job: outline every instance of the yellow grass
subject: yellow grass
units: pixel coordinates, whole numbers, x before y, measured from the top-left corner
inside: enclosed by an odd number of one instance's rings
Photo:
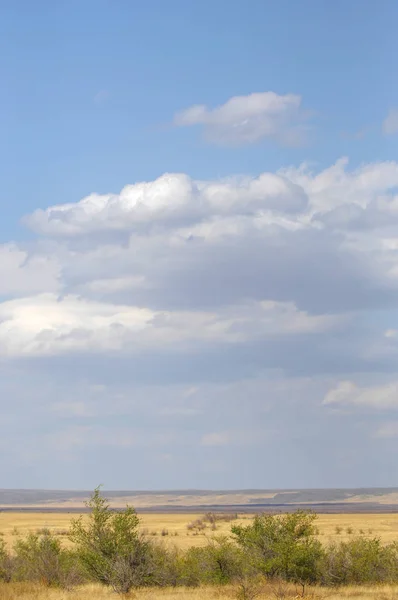
[[[330,541],[348,539],[354,535],[378,536],[386,543],[398,540],[398,514],[332,514],[332,515],[318,515],[317,525],[319,529],[319,539],[326,544]],[[195,535],[187,529],[187,524],[202,516],[198,514],[140,514],[142,528],[150,534],[155,531],[156,535],[153,539],[162,539],[168,543],[174,544],[181,548],[185,549],[191,546],[201,546],[207,544],[207,538],[215,534],[228,534],[232,523],[224,522],[219,522],[215,533],[209,528],[205,529],[205,534]],[[20,534],[37,531],[42,528],[48,528],[59,535],[65,533],[69,526],[71,519],[77,515],[62,513],[46,513],[0,512],[0,530],[4,535],[8,544],[12,545],[15,538],[13,534],[14,529],[18,530]],[[241,515],[236,523],[249,523],[252,517],[248,515]],[[164,537],[160,536],[163,529],[167,530],[168,535]],[[60,535],[60,539],[67,544],[67,539],[65,535]],[[339,525],[343,531],[338,535],[335,530]],[[349,528],[353,530],[352,534],[346,533]]]
[[[320,541],[348,539],[354,535],[360,535],[362,530],[365,536],[380,537],[383,543],[388,543],[394,541],[398,541],[398,514],[346,514],[318,515],[317,524],[321,534]],[[336,526],[342,527],[343,531],[338,536],[336,533]],[[353,532],[351,535],[347,534],[347,528],[353,528]]]
[[[149,534],[156,533],[153,539],[160,539],[184,549],[193,546],[204,546],[207,542],[207,537],[215,534],[225,534],[230,531],[231,523],[220,522],[217,526],[217,530],[214,532],[207,528],[205,534],[195,535],[186,528],[189,523],[204,515],[198,514],[144,514],[140,515],[141,523],[141,528]],[[79,516],[65,513],[34,513],[2,512],[0,516],[0,530],[4,535],[6,542],[11,546],[15,538],[16,531],[23,535],[30,532],[35,532],[40,529],[47,528],[58,535],[67,546],[68,542],[65,533],[69,526],[71,519]],[[235,522],[248,522],[252,518],[245,516]],[[167,530],[168,535],[163,537],[162,531]]]
[[[117,600],[117,596],[110,590],[102,586],[92,585],[87,585],[72,591],[65,591],[46,588],[39,585],[27,583],[23,584],[0,584],[0,600]],[[215,587],[202,587],[191,589],[182,588],[168,589],[152,589],[140,590],[131,594],[129,598],[139,600],[217,600],[237,598],[238,588],[230,587],[219,588]],[[398,586],[348,586],[344,588],[334,589],[316,588],[308,589],[304,597],[310,600],[398,600]],[[281,599],[292,600],[299,597],[299,590],[293,586],[284,585],[280,587],[269,584],[264,586],[257,600],[276,600]]]

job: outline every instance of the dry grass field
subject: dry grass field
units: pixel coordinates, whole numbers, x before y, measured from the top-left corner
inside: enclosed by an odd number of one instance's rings
[[[201,514],[168,514],[146,514],[140,515],[142,529],[149,535],[178,546],[183,549],[193,546],[205,545],[209,535],[227,533],[230,529],[231,523],[220,522],[215,533],[208,527],[203,534],[195,535],[195,532],[189,531],[187,526],[202,516]],[[46,528],[59,536],[68,545],[67,532],[71,519],[78,516],[65,513],[44,513],[2,512],[0,516],[0,532],[4,534],[6,542],[11,546],[17,532],[22,535]],[[250,516],[244,516],[236,522],[243,522],[251,518]]]
[[[335,539],[348,539],[354,535],[378,536],[386,543],[398,540],[398,514],[341,514],[319,515],[317,522],[320,540],[325,543]],[[213,532],[210,528],[205,529],[203,533],[196,535],[194,531],[188,530],[187,525],[202,516],[198,514],[170,513],[162,514],[140,514],[142,527],[149,534],[185,549],[191,546],[198,546],[205,545],[208,537],[217,534],[225,534],[229,532],[231,523],[221,521],[217,525],[217,530]],[[0,516],[0,529],[9,545],[15,538],[15,530],[22,534],[36,531],[43,528],[47,528],[56,533],[67,543],[66,533],[71,520],[75,515],[64,513],[42,513],[2,512]],[[252,517],[248,515],[239,516],[238,522],[248,522]],[[162,532],[166,534],[162,537]]]
[[[102,586],[88,585],[72,591],[63,591],[26,583],[27,584],[0,584],[0,600],[110,600],[119,598],[112,591]],[[140,590],[131,594],[128,598],[139,600],[209,600],[236,599],[238,595],[238,588],[231,587],[213,588],[200,587],[192,589],[181,588],[169,589],[152,589]],[[304,597],[310,600],[398,600],[398,586],[348,586],[340,589],[314,588],[309,588]],[[293,600],[300,597],[297,589],[293,586],[284,585],[280,587],[273,585],[265,585],[257,597],[257,600]]]
[[[334,539],[339,540],[348,539],[355,535],[378,536],[385,542],[398,541],[398,514],[321,514],[318,518],[319,539],[326,544]],[[188,524],[203,516],[198,514],[145,514],[141,515],[142,527],[151,535],[156,534],[157,538],[185,549],[190,546],[206,544],[208,536],[229,532],[231,523],[220,521],[215,532],[208,528],[197,536],[187,528]],[[118,598],[111,590],[102,586],[86,585],[71,591],[53,589],[30,583],[0,584],[0,600],[107,600]],[[74,515],[62,513],[10,513],[0,513],[0,529],[10,546],[15,538],[15,531],[24,534],[46,528],[58,534],[67,545],[66,533],[71,519]],[[193,589],[178,588],[174,589],[146,589],[135,592],[127,597],[139,600],[217,600],[238,598],[239,588],[230,586],[221,588],[214,587],[208,588],[204,587]],[[350,586],[338,589],[316,588],[307,588],[305,598],[315,600],[398,600],[398,586]],[[280,586],[268,584],[264,586],[258,596],[258,600],[292,600],[300,597],[300,590],[291,585],[284,584]],[[248,522],[252,517],[248,515],[241,515],[237,522]]]

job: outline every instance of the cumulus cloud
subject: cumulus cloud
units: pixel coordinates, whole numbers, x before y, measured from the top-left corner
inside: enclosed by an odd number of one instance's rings
[[[280,213],[288,218],[305,210],[307,200],[304,191],[281,175],[269,173],[264,173],[255,178],[233,178],[222,181],[203,181],[193,180],[185,174],[164,174],[153,182],[142,182],[126,186],[119,194],[92,194],[77,203],[52,206],[45,210],[38,210],[24,219],[28,226],[38,233],[50,236],[80,236],[92,233],[112,231],[145,232],[162,226],[170,229],[197,224],[210,218],[243,217],[251,217],[264,213]]]
[[[397,302],[398,287],[396,249],[398,164],[394,162],[373,163],[350,170],[346,159],[341,159],[329,168],[316,172],[307,165],[252,177],[214,181],[199,181],[180,174],[167,174],[154,181],[127,185],[120,194],[92,195],[74,204],[56,205],[28,216],[26,221],[38,234],[52,238],[54,256],[61,254],[64,290],[90,298],[128,304],[134,299],[134,304],[156,310],[208,310],[220,305],[240,305],[250,299],[257,301],[293,302],[297,309],[320,314],[391,306]]]
[[[165,228],[190,235],[227,234],[237,228],[251,223],[259,228],[269,225],[277,225],[290,230],[327,225],[331,228],[353,228],[364,213],[385,215],[386,219],[380,223],[388,226],[390,218],[398,215],[398,201],[395,192],[398,182],[398,163],[392,161],[363,165],[352,171],[348,171],[348,158],[342,158],[330,167],[316,173],[307,165],[282,169],[276,173],[265,172],[256,177],[244,177],[210,181],[194,180],[183,174],[166,174],[151,182],[144,182],[128,185],[118,194],[92,194],[76,203],[51,206],[44,210],[38,210],[24,219],[26,224],[36,232],[44,236],[65,237],[87,236],[91,233],[124,232],[131,234],[147,233],[148,229],[155,235]],[[373,227],[381,225],[377,221]]]
[[[301,107],[301,97],[293,94],[279,95],[273,92],[264,92],[262,93],[253,93],[246,96],[236,96],[231,98],[225,103],[215,108],[209,108],[205,105],[195,105],[179,112],[174,116],[174,124],[179,127],[198,125],[204,126],[206,139],[213,143],[229,145],[242,145],[255,143],[262,139],[268,138],[280,144],[289,146],[301,144],[306,138],[307,127],[306,123],[308,116]]]
[[[382,126],[383,133],[386,135],[392,135],[398,133],[398,109],[394,108],[389,111],[387,116],[384,120]]]

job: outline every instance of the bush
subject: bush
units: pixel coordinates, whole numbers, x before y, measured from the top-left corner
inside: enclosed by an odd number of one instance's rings
[[[70,539],[75,545],[76,551],[83,568],[90,578],[96,581],[112,587],[115,592],[122,593],[127,593],[133,588],[150,583],[153,572],[153,561],[150,543],[139,532],[139,519],[133,507],[126,507],[125,511],[115,512],[111,510],[106,500],[102,496],[98,487],[87,504],[90,512],[88,525],[84,523],[82,517],[72,520],[70,535]]]
[[[194,535],[198,535],[202,532],[207,528],[207,526],[206,521],[205,523],[203,519],[195,519],[197,520],[191,522],[187,524],[187,527],[188,531],[193,531]]]
[[[151,585],[162,587],[175,587],[182,584],[184,567],[184,555],[178,548],[174,547],[169,548],[160,543],[152,545],[152,558],[153,570],[151,580]]]
[[[316,514],[301,511],[290,514],[280,515],[262,515],[256,516],[252,524],[246,526],[236,525],[231,530],[239,546],[248,554],[252,556],[252,561],[257,564],[258,570],[267,577],[280,578],[297,583],[303,584],[316,582],[318,575],[318,566],[323,554],[322,544],[315,538],[315,531],[314,522],[316,518]]]
[[[203,547],[192,547],[186,552],[183,563],[182,584],[189,586],[196,586],[202,584],[213,584],[222,585],[233,582],[243,571],[244,565],[244,558],[243,553],[231,540],[224,536],[220,536],[209,541],[207,545]]]
[[[335,530],[336,535],[340,535],[342,532],[342,528],[341,526],[337,526],[336,525]]]
[[[13,578],[24,581],[36,581],[48,586],[52,586],[70,588],[82,581],[81,575],[76,557],[74,553],[62,548],[59,540],[54,537],[49,530],[44,529],[39,533],[30,533],[25,538],[21,538],[16,541],[14,545]]]
[[[8,583],[12,580],[14,569],[14,561],[10,555],[8,551],[3,537],[1,535],[0,540],[0,581]]]
[[[359,537],[349,541],[331,545],[324,554],[322,568],[321,583],[328,585],[336,585],[378,583],[391,583],[398,580],[398,546],[394,544],[383,546],[379,538],[368,539]]]

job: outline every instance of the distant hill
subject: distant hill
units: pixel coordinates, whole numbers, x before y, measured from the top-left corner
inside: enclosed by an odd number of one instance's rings
[[[314,507],[317,511],[328,512],[337,510],[344,511],[370,510],[380,512],[398,510],[398,488],[360,488],[356,489],[307,489],[285,490],[237,490],[225,491],[219,490],[127,491],[103,491],[112,506],[118,508],[130,504],[141,510],[163,510],[167,511],[203,509],[236,509],[248,511],[287,509],[297,507]],[[90,491],[56,490],[46,490],[0,489],[0,509],[51,510],[82,510],[85,502],[90,495]]]

